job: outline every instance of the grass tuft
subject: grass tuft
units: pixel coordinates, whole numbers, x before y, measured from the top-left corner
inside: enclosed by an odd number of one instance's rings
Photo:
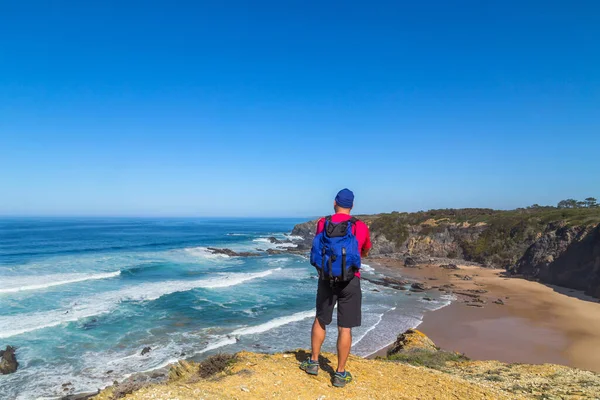
[[[392,361],[408,363],[408,364],[416,366],[421,366],[438,370],[442,370],[445,366],[447,362],[461,362],[470,360],[463,354],[444,351],[438,351],[434,352],[425,350],[416,349],[408,351],[394,354],[387,357],[387,360]]]
[[[217,354],[208,358],[201,362],[198,368],[198,373],[201,378],[207,378],[212,376],[223,371],[236,362],[236,355],[226,354]]]

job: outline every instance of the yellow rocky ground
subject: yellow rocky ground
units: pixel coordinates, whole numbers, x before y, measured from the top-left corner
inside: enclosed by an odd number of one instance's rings
[[[355,381],[341,389],[332,386],[330,373],[321,370],[319,376],[315,377],[306,374],[298,368],[299,362],[297,358],[303,359],[306,355],[302,350],[292,353],[267,355],[244,352],[238,354],[237,361],[227,370],[209,379],[197,379],[195,371],[198,365],[186,363],[178,369],[186,371],[181,376],[167,383],[143,388],[125,397],[125,399],[264,399],[270,398],[289,399],[437,399],[517,399],[525,397],[504,392],[492,386],[469,382],[459,377],[433,370],[386,361],[370,360],[352,356],[347,367],[354,375]],[[99,400],[111,399],[110,389],[95,397]],[[324,353],[324,360],[336,360],[333,354]],[[335,363],[324,361],[323,366],[330,370]]]
[[[269,355],[244,352],[238,353],[233,361],[207,361],[201,365],[183,360],[171,367],[168,382],[140,388],[134,391],[116,387],[109,387],[94,398],[98,400],[114,400],[119,398],[144,400],[151,399],[187,400],[196,399],[328,399],[469,399],[533,399],[560,400],[600,399],[600,375],[596,373],[558,365],[507,364],[496,361],[449,361],[437,366],[439,370],[382,359],[372,360],[351,356],[348,363],[348,369],[356,379],[344,388],[334,388],[330,382],[337,356],[327,353],[323,354],[320,361],[321,369],[318,376],[310,376],[299,369],[299,363],[309,355],[303,349],[292,352]],[[439,355],[443,354],[428,337],[418,330],[409,330],[401,335],[390,349],[390,353],[419,355],[418,351]],[[201,378],[199,372],[213,371],[219,363],[226,368],[207,378]]]

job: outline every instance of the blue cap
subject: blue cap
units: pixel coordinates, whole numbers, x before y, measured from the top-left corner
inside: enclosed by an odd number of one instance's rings
[[[338,193],[335,199],[336,204],[340,207],[345,208],[351,208],[353,207],[354,195],[352,191],[346,188],[338,192]]]

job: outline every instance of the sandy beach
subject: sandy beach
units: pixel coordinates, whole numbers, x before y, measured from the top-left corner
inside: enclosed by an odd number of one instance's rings
[[[555,363],[600,372],[600,304],[597,299],[584,295],[580,292],[517,278],[502,277],[502,270],[460,265],[458,270],[446,269],[433,265],[420,265],[414,268],[404,267],[400,261],[385,259],[371,259],[374,265],[392,269],[404,277],[423,282],[431,288],[454,285],[446,290],[453,292],[457,298],[451,305],[425,314],[423,321],[419,328],[443,349],[461,352],[476,360],[497,360],[510,363]],[[375,355],[383,355],[386,349],[382,350]]]

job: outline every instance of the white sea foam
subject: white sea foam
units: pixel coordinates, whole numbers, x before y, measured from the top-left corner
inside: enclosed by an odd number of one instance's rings
[[[116,271],[114,272],[91,274],[82,273],[66,274],[57,274],[41,276],[34,275],[24,276],[17,276],[7,279],[7,284],[0,288],[0,294],[9,293],[14,293],[23,291],[38,290],[63,285],[92,280],[96,280],[113,278],[120,275],[122,271]]]
[[[228,287],[240,284],[247,281],[268,276],[282,268],[276,268],[256,273],[221,273],[214,277],[208,279],[187,281],[183,280],[148,283],[143,284],[103,293],[75,301],[69,308],[42,312],[4,316],[0,316],[0,338],[5,338],[41,329],[47,328],[93,316],[111,312],[123,301],[151,301],[171,293],[187,291],[197,288],[204,288],[211,289]]]
[[[295,235],[287,235],[286,237],[291,240],[303,240],[305,239],[301,236]]]
[[[189,248],[185,248],[184,251],[190,255],[195,257],[208,259],[229,258],[229,256],[225,254],[215,254],[210,251],[205,247],[193,247]]]
[[[315,316],[315,310],[309,310],[307,311],[299,312],[288,316],[280,317],[276,318],[265,323],[259,325],[241,328],[233,331],[230,335],[236,336],[240,336],[245,335],[262,333],[281,326],[286,325],[293,322],[300,321],[305,319],[310,318]]]
[[[373,268],[367,264],[362,263],[361,266],[361,270],[365,271],[366,272],[373,272],[375,271],[374,268]]]
[[[371,331],[377,327],[382,320],[384,313],[380,313],[382,314],[378,314],[378,318],[377,322],[370,327],[360,336],[353,341],[352,346],[354,346],[358,343]]]
[[[201,354],[222,347],[229,345],[234,344],[238,341],[235,337],[224,337],[226,338],[222,338],[215,342],[211,343],[205,348],[197,352],[197,354]]]

